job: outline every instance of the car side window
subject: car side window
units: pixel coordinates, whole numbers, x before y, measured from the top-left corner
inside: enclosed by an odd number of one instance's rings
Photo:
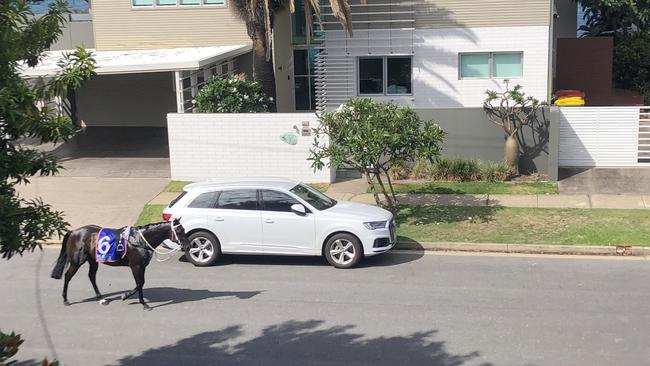
[[[257,191],[253,189],[247,189],[245,190],[240,190],[222,191],[219,196],[218,201],[217,207],[221,209],[253,210],[257,210]]]
[[[263,210],[267,211],[284,212],[291,212],[291,206],[294,204],[300,204],[297,200],[290,196],[281,192],[274,191],[270,190],[262,190],[262,200]]]
[[[218,194],[218,190],[213,192],[206,192],[201,194],[194,199],[188,206],[190,208],[214,208],[217,200]]]

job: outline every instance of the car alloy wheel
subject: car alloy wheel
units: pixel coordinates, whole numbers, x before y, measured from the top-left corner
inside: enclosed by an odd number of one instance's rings
[[[355,260],[356,256],[356,252],[353,243],[345,239],[337,239],[332,245],[330,249],[330,255],[333,261],[338,264],[343,266],[347,265],[351,263]]]
[[[197,237],[192,240],[188,249],[189,254],[195,262],[202,264],[210,262],[210,261],[214,255],[215,249],[213,244],[208,238],[202,237]]]

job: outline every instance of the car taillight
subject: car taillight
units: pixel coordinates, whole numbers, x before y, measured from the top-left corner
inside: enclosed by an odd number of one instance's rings
[[[172,215],[168,213],[164,213],[163,212],[162,217],[164,221],[169,221],[171,219]]]

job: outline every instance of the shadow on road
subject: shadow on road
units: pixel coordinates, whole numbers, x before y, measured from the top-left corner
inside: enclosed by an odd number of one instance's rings
[[[200,333],[169,345],[147,350],[139,354],[125,357],[117,361],[116,365],[140,365],[144,366],[187,365],[372,365],[395,365],[399,364],[416,365],[460,366],[480,356],[479,352],[456,355],[447,352],[444,342],[434,340],[437,331],[420,332],[405,336],[367,338],[363,334],[353,333],[353,326],[341,326],[325,327],[323,321],[311,320],[309,321],[289,321],[265,328],[260,335],[251,339],[236,340],[244,335],[245,326],[241,325],[228,327],[224,329]],[[483,362],[482,366],[492,365]]]
[[[324,257],[310,256],[281,256],[269,255],[265,256],[261,255],[224,255],[214,266],[241,265],[273,265],[296,266],[330,266]],[[362,260],[357,268],[364,268],[376,266],[394,266],[404,264],[419,259],[424,255],[420,252],[415,251],[411,254],[398,254],[390,252],[375,256],[367,257]],[[184,256],[178,259],[186,263]]]
[[[168,287],[158,287],[148,288],[144,287],[144,297],[152,308],[156,308],[171,305],[217,298],[228,298],[235,297],[239,299],[249,299],[261,293],[263,291],[212,291],[205,289],[196,290],[192,289],[184,289]],[[109,303],[116,300],[120,300],[122,295],[127,291],[120,291],[104,294],[104,297]],[[89,302],[96,302],[97,298],[94,297],[71,303],[71,305]],[[140,304],[137,302],[131,302],[134,304]],[[134,296],[137,300],[137,295]]]

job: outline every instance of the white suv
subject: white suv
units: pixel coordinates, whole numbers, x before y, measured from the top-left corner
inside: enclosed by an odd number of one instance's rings
[[[324,255],[330,264],[338,268],[349,268],[354,266],[365,256],[372,256],[389,251],[396,243],[394,216],[388,211],[374,206],[331,199],[312,187],[295,181],[277,178],[244,178],[246,179],[219,180],[190,184],[163,212],[163,218],[180,217],[191,244],[185,249],[187,259],[197,266],[207,266],[215,262],[221,253],[244,254],[309,255]]]

